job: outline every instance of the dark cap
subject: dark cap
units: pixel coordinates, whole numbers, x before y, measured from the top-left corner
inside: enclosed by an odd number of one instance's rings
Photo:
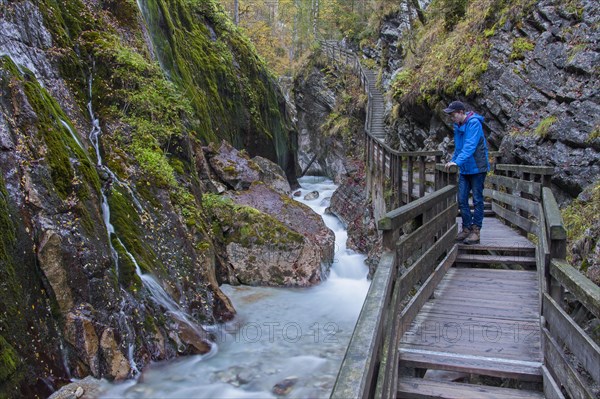
[[[459,101],[454,101],[450,103],[447,108],[444,109],[444,112],[448,114],[449,114],[453,112],[462,110],[462,111],[466,110],[466,109],[463,103]]]

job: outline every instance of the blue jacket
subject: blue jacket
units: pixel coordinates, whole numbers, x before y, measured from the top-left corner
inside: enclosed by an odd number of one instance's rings
[[[482,123],[484,119],[481,115],[469,112],[464,122],[459,125],[454,123],[454,129],[455,151],[452,159],[459,167],[460,174],[466,175],[486,172],[490,169],[487,144],[483,132]]]

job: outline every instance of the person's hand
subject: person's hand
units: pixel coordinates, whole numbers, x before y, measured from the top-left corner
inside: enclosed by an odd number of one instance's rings
[[[451,161],[451,162],[446,163],[445,166],[445,170],[448,171],[449,171],[449,169],[453,166],[457,166],[457,164],[456,163]]]

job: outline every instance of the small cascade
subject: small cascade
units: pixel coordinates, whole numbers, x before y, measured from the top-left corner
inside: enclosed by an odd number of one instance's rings
[[[132,330],[127,316],[123,309],[125,308],[125,299],[123,299],[121,305],[121,309],[119,312],[119,317],[118,319],[120,328],[124,329],[127,333],[126,338],[127,336],[128,343],[127,345],[128,349],[127,354],[130,365],[132,371],[132,375],[139,375],[140,372],[134,360],[134,352],[135,348],[134,341],[134,333]]]
[[[66,121],[61,119],[60,121],[63,126],[65,127],[72,137],[76,142],[81,149],[83,150],[87,157],[87,153],[85,149],[79,139],[75,134],[71,127]]]
[[[211,349],[204,357],[213,356],[217,351],[217,345],[204,338],[205,334],[198,325],[191,321],[189,317],[167,293],[155,278],[148,274],[144,274],[135,258],[116,234],[114,227],[110,221],[110,207],[106,195],[103,189],[101,206],[103,219],[106,227],[111,254],[116,268],[116,274],[119,274],[118,254],[112,242],[114,236],[118,242],[135,266],[136,272],[155,303],[168,310],[170,316],[179,322],[184,324],[201,339],[209,344]],[[102,132],[98,118],[95,116],[92,105],[92,78],[90,74],[89,85],[89,92],[90,100],[87,107],[92,124],[92,128],[89,134],[89,139],[96,152],[97,161],[96,166],[109,176],[109,182],[125,188],[129,193],[137,209],[141,212],[145,212],[130,186],[121,181],[103,162],[100,149],[99,137]],[[122,304],[121,317],[124,321],[129,339],[128,346],[128,355],[131,369],[135,374],[139,373],[134,357],[135,348],[133,334],[123,310],[124,304]]]

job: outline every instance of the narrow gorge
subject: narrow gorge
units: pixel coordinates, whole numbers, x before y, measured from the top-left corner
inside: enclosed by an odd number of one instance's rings
[[[226,0],[0,0],[0,397],[102,397],[192,396],[197,397],[328,396],[382,251],[381,237],[367,184],[369,166],[365,164],[364,127],[369,99],[355,73],[332,65],[318,47],[322,39],[335,39],[372,71],[384,96],[385,144],[398,151],[443,150],[446,158],[453,152],[451,123],[442,112],[444,105],[457,98],[486,117],[485,129],[491,148],[506,162],[555,167],[552,188],[573,231],[568,241],[570,257],[591,280],[600,285],[600,221],[598,217],[600,157],[600,9],[594,0],[546,0],[536,3],[520,0],[435,1],[355,0],[240,2],[242,20],[238,26]],[[261,37],[266,21],[274,26],[279,40]],[[260,5],[267,9],[264,19],[253,25],[246,22],[260,13]]]

